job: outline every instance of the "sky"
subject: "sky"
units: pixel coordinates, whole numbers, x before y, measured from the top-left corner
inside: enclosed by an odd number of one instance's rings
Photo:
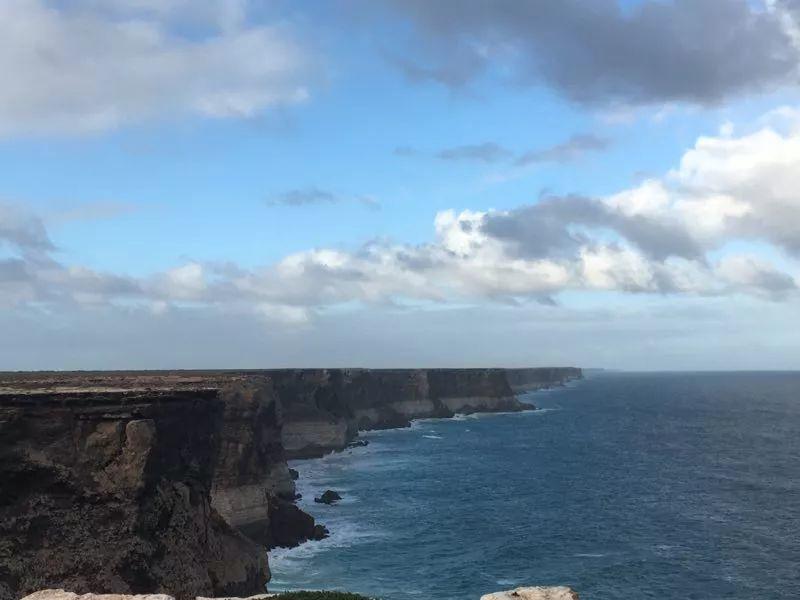
[[[317,367],[524,366],[561,365],[643,370],[799,369],[800,353],[800,0],[105,0],[2,0],[0,12],[0,370]]]

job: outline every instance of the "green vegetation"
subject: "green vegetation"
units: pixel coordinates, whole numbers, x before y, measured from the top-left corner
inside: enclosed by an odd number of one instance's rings
[[[275,597],[279,600],[372,600],[367,597],[355,594],[342,592],[320,591],[298,591],[282,593]]]

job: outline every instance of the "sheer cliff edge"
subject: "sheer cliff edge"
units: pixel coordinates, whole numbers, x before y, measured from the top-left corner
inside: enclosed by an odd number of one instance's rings
[[[583,375],[578,368],[540,369],[421,369],[413,370],[305,369],[200,372],[0,373],[0,577],[0,600],[14,600],[42,588],[65,588],[78,593],[167,593],[180,599],[201,596],[245,596],[262,593],[269,578],[266,549],[325,536],[325,528],[294,505],[295,487],[286,459],[313,457],[345,448],[362,430],[406,426],[415,418],[451,416],[455,413],[530,410],[514,396],[517,391],[560,385]]]

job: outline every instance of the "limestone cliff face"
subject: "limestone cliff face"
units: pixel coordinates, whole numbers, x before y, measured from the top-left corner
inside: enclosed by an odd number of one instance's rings
[[[119,391],[1,395],[0,403],[0,600],[12,600],[42,587],[65,587],[80,592],[167,592],[182,598],[203,595],[246,595],[262,591],[269,574],[263,549],[230,527],[212,507],[209,494],[224,406],[214,391],[192,390],[188,391]]]
[[[268,375],[272,381],[283,410],[282,444],[288,458],[306,458],[318,456],[344,447],[357,431],[352,425],[350,408],[341,400],[342,370],[334,369],[298,369],[269,371]]]
[[[580,374],[579,369],[508,369],[348,369],[278,370],[266,372],[274,384],[275,392],[283,408],[284,421],[281,434],[287,458],[311,458],[344,448],[356,437],[357,431],[408,426],[412,420],[419,418],[448,417],[458,413],[517,411],[532,408],[517,399],[514,392],[557,385]]]
[[[542,389],[562,385],[569,381],[583,378],[582,369],[573,367],[551,367],[547,368],[527,368],[505,369],[506,377],[510,386],[514,392]]]
[[[277,546],[293,546],[323,534],[313,518],[294,505],[295,486],[287,464],[281,434],[284,425],[282,405],[278,398],[272,378],[260,375],[247,375],[237,382],[224,384],[218,394],[224,405],[219,448],[215,464],[211,493],[212,505],[227,522],[251,539],[270,548]]]
[[[220,397],[224,405],[224,413],[221,423],[219,450],[214,468],[211,495],[213,507],[232,525],[251,538],[267,544],[271,538],[269,507],[282,499],[294,499],[295,487],[287,466],[280,434],[282,424],[280,407],[270,379],[254,376],[238,384],[225,386],[220,391]]]
[[[581,374],[578,369],[417,369],[413,370],[301,369],[239,372],[68,373],[0,375],[0,600],[13,600],[33,590],[60,586],[76,592],[167,593],[182,599],[197,596],[245,596],[263,592],[269,576],[265,548],[289,546],[324,535],[324,529],[292,502],[296,490],[285,459],[317,456],[344,448],[361,430],[407,426],[414,418],[449,417],[456,413],[523,410],[531,407],[516,400],[514,391],[558,385]]]

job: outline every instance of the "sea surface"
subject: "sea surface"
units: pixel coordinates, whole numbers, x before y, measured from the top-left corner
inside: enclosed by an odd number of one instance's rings
[[[273,580],[269,589],[342,589],[376,596],[386,600],[477,600],[481,594],[522,585],[571,585],[584,600],[641,599],[734,599],[751,600],[800,599],[800,373],[714,373],[606,374],[592,375],[563,389],[527,394],[522,398],[541,407],[541,411],[418,421],[411,428],[368,433],[369,446],[315,460],[296,461],[303,506],[331,529],[330,539],[270,553]],[[312,498],[328,488],[342,492],[344,500],[334,507],[314,504]]]

